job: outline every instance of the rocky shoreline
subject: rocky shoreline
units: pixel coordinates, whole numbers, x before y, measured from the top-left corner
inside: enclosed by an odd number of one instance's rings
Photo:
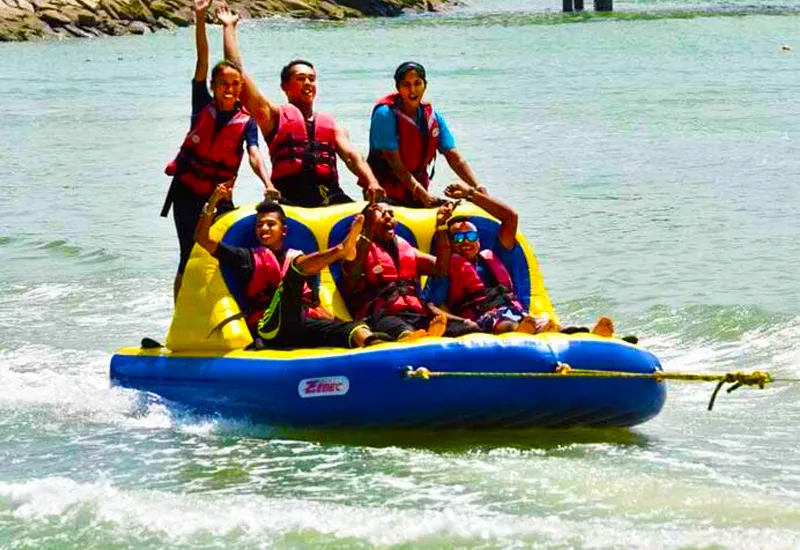
[[[0,41],[21,41],[47,37],[86,37],[134,34],[145,34],[161,29],[173,29],[193,24],[193,13],[188,0],[0,0]],[[336,20],[369,16],[397,16],[406,11],[439,11],[449,0],[245,0],[230,2],[231,8],[250,18],[260,18],[277,15],[301,18]]]

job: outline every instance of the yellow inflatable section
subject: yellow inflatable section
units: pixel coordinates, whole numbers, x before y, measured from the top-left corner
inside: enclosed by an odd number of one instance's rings
[[[201,247],[195,246],[187,265],[166,342],[166,347],[174,351],[212,350],[223,351],[242,349],[252,343],[252,338],[242,316],[240,307],[227,285],[218,262]],[[360,212],[367,203],[362,202],[312,209],[284,206],[287,216],[303,227],[290,222],[285,245],[307,251],[315,245],[317,250],[328,249],[331,231],[337,223]],[[530,283],[530,311],[535,315],[546,313],[558,321],[547,294],[535,255],[522,234],[518,233],[517,238],[526,262]],[[398,221],[412,232],[421,251],[429,252],[435,229],[436,209],[412,209],[395,207],[395,215]],[[233,226],[253,233],[255,224],[255,205],[248,205],[221,216],[211,228],[211,238],[220,242]],[[340,318],[349,320],[351,317],[337,288],[330,270],[326,269],[320,275],[319,297],[322,304]],[[459,205],[455,214],[473,216],[496,221],[482,210],[468,203]],[[292,230],[305,235],[304,246],[298,246]],[[525,289],[516,288],[519,295],[524,295]]]

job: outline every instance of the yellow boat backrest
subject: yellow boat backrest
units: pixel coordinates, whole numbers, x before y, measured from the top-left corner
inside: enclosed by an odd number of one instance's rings
[[[227,350],[242,349],[253,341],[241,313],[240,300],[244,300],[244,290],[232,274],[221,269],[217,261],[199,246],[195,246],[188,261],[165,346],[172,350]],[[347,234],[353,217],[362,210],[366,203],[360,202],[313,209],[284,206],[288,218],[285,246],[311,252],[328,248],[339,243]],[[519,298],[534,314],[547,313],[555,319],[555,314],[546,292],[535,256],[522,235],[517,233],[518,246],[506,256],[506,265],[510,272]],[[397,233],[424,252],[431,252],[435,231],[436,209],[412,209],[395,207],[395,215],[398,221]],[[237,209],[221,217],[211,229],[211,237],[227,244],[239,246],[256,246],[254,204]],[[341,278],[341,266],[335,264],[321,273],[313,282],[318,286],[321,304],[343,320],[351,318],[336,283]],[[479,230],[482,247],[489,247],[494,242],[499,225],[496,220],[472,204],[461,204],[456,211],[456,215],[468,215]],[[221,328],[214,329],[230,318]]]

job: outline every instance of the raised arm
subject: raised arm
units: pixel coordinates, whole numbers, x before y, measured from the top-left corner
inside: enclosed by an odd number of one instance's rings
[[[497,237],[503,247],[509,250],[515,246],[516,242],[516,236],[518,225],[518,216],[515,211],[504,203],[490,196],[480,192],[468,186],[463,182],[458,181],[450,184],[445,190],[445,194],[449,197],[459,199],[466,198],[493,216],[500,220],[501,224]]]
[[[472,171],[468,163],[462,156],[457,149],[453,148],[443,153],[449,165],[454,172],[461,180],[465,182],[471,187],[484,194],[488,194],[486,189],[478,180]]]
[[[356,246],[356,256],[352,261],[344,260],[342,268],[345,286],[348,295],[352,295],[358,288],[359,283],[364,274],[364,264],[366,260],[368,249],[371,243],[371,232],[364,225],[361,233],[357,239]]]
[[[237,26],[240,17],[224,6],[217,10],[217,16],[223,26],[223,39],[225,59],[234,63],[242,69],[243,87],[239,98],[242,104],[256,120],[264,136],[268,136],[277,125],[280,111],[279,105],[273,102],[261,93],[254,79],[244,70],[242,53],[238,43]]]
[[[212,0],[194,0],[195,24],[195,31],[196,53],[197,57],[194,78],[195,81],[205,81],[208,75],[209,59],[209,49],[205,25],[206,12]]]
[[[210,237],[209,231],[213,221],[216,208],[219,201],[225,199],[230,200],[232,192],[232,188],[233,180],[217,186],[203,209],[195,230],[195,242],[212,255],[216,253],[219,243]]]
[[[449,201],[440,206],[437,212],[435,234],[437,238],[436,255],[436,261],[434,271],[434,275],[438,277],[443,277],[448,275],[452,252],[450,244],[447,222],[450,218],[457,203]]]
[[[337,152],[351,173],[357,176],[359,184],[365,189],[370,203],[385,197],[385,192],[378,182],[368,164],[352,143],[346,130],[337,124],[335,132]]]

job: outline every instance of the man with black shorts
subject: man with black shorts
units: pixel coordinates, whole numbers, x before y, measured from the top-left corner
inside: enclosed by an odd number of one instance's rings
[[[365,323],[338,321],[317,302],[306,278],[316,274],[334,261],[355,259],[356,241],[362,229],[363,217],[357,217],[343,243],[324,251],[306,254],[301,251],[284,248],[283,243],[287,230],[284,211],[278,203],[267,199],[258,205],[255,231],[260,245],[254,248],[237,247],[218,242],[210,238],[209,231],[217,204],[230,198],[230,187],[223,185],[216,188],[204,210],[197,227],[196,241],[223,265],[231,267],[245,290],[247,304],[242,304],[246,319],[257,346],[281,349],[304,347],[338,347],[351,348],[367,346],[385,339],[372,333]]]

